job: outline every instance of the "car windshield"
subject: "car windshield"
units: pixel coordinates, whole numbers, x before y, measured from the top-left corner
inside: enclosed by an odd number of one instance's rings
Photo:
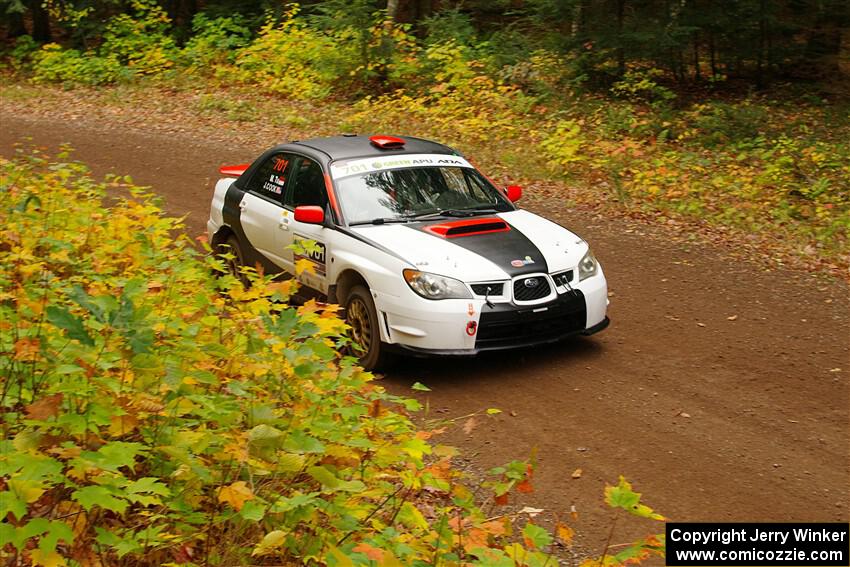
[[[514,210],[512,204],[478,172],[470,167],[427,167],[387,169],[348,176],[337,180],[337,195],[346,218],[351,225],[390,222],[400,222],[426,216],[465,216]]]

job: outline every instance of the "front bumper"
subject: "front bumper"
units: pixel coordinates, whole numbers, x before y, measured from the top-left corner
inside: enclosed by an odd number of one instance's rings
[[[554,343],[579,335],[586,336],[592,335],[601,331],[608,327],[611,320],[606,316],[601,322],[587,329],[567,332],[531,341],[515,341],[511,343],[495,344],[467,349],[432,349],[415,347],[398,343],[386,346],[391,351],[417,357],[446,356],[473,356],[481,352],[515,349]]]
[[[376,303],[382,325],[382,340],[390,349],[420,355],[473,355],[479,352],[519,348],[556,342],[575,335],[588,335],[603,330],[609,323],[607,316],[607,287],[604,275],[600,274],[573,287],[572,291],[558,293],[557,297],[546,303],[530,305],[518,305],[512,302],[495,302],[490,305],[479,299],[433,301],[402,299],[375,293]]]

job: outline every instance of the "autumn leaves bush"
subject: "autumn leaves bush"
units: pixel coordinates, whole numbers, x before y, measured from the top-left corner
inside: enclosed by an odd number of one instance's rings
[[[81,163],[48,161],[36,154],[0,161],[0,416],[0,557],[4,562],[43,565],[222,565],[294,562],[321,565],[424,565],[462,561],[472,565],[547,565],[555,539],[526,516],[514,513],[487,519],[477,503],[501,504],[515,488],[531,491],[531,467],[521,461],[493,471],[492,496],[472,495],[449,464],[455,450],[430,443],[431,431],[419,431],[406,414],[420,406],[415,400],[390,396],[337,350],[344,326],[332,307],[309,302],[298,308],[286,304],[293,285],[256,275],[249,291],[223,269],[223,261],[195,251],[176,219],[164,217],[154,198],[125,179],[95,182]],[[612,507],[628,496],[630,513],[652,518],[652,510],[638,507],[639,498],[623,480],[608,499]],[[637,557],[664,552],[660,541],[651,538],[627,549]],[[572,540],[572,529],[563,523],[557,527],[564,546]]]
[[[445,490],[448,474],[422,464],[432,449],[400,410],[416,408],[416,401],[393,398],[370,383],[370,376],[338,356],[334,345],[344,326],[331,309],[309,303],[297,309],[279,305],[291,292],[289,284],[260,280],[247,292],[232,276],[212,277],[218,262],[197,256],[184,236],[173,239],[179,221],[163,217],[151,197],[137,190],[109,210],[103,208],[104,185],[93,182],[81,165],[29,159],[0,164],[0,261],[0,363],[3,374],[2,408],[4,436],[0,462],[0,535],[4,556],[52,566],[71,558],[81,564],[181,563],[242,564],[271,557],[338,557],[337,565],[365,556],[353,548],[382,537],[386,556],[409,558],[434,551],[425,540],[429,524],[405,496],[429,486]]]

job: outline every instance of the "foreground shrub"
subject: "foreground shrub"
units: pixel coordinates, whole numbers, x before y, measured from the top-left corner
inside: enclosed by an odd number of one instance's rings
[[[219,260],[198,257],[176,220],[164,217],[152,197],[127,183],[95,183],[80,163],[54,163],[33,156],[0,162],[0,343],[2,439],[0,445],[0,556],[10,564],[231,564],[298,562],[327,565],[422,565],[463,561],[471,565],[545,565],[552,560],[553,537],[522,513],[487,519],[450,465],[453,449],[428,444],[432,431],[418,431],[404,412],[418,408],[417,401],[391,396],[371,383],[371,376],[337,354],[343,324],[332,307],[310,302],[297,309],[285,304],[294,286],[256,275],[249,291],[233,276],[214,277],[223,267]],[[511,491],[530,492],[533,466],[519,461],[493,471],[491,504],[503,504]],[[659,519],[622,480],[606,497],[610,505],[644,517]],[[628,548],[630,560],[664,552],[659,540],[651,538]],[[131,194],[105,210],[102,202],[110,185]],[[566,545],[571,544],[572,528],[560,521],[557,534]]]
[[[313,556],[327,554],[343,538],[352,543],[333,553],[348,553],[376,525],[361,522],[401,488],[426,483],[422,457],[431,450],[404,416],[387,408],[394,400],[414,409],[414,401],[394,399],[369,384],[370,376],[337,357],[333,342],[344,326],[332,311],[311,303],[298,309],[271,306],[289,295],[290,284],[261,281],[247,292],[231,276],[215,280],[184,237],[171,239],[178,221],[163,217],[150,197],[133,188],[133,196],[107,211],[100,204],[105,188],[91,180],[80,165],[4,162],[0,176],[0,216],[3,220],[0,337],[4,382],[1,400],[5,437],[0,455],[0,516],[11,520],[0,525],[7,551],[43,564],[59,553],[85,563],[97,556],[150,563],[187,560],[201,556],[211,563],[246,563],[250,555]],[[402,518],[422,518],[408,506]]]

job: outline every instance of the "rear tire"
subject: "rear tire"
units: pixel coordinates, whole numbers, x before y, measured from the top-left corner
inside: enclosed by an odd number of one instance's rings
[[[352,349],[352,355],[358,357],[359,364],[366,370],[378,370],[387,363],[387,355],[380,339],[380,323],[371,294],[367,288],[359,285],[352,288],[346,299],[346,321],[350,327],[350,337],[354,345]]]
[[[232,254],[232,258],[224,259],[227,267],[231,274],[241,281],[246,288],[250,286],[250,282],[245,274],[241,273],[241,269],[244,265],[244,256],[237,237],[232,233],[219,248],[219,254]]]

